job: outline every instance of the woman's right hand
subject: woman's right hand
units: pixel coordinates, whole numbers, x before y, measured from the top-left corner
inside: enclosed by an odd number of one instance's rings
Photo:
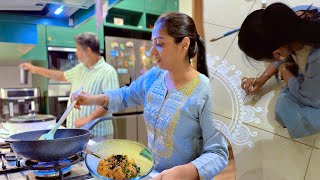
[[[72,100],[76,100],[77,102],[75,106],[75,108],[80,110],[81,109],[80,106],[85,105],[89,106],[90,105],[98,105],[100,106],[104,104],[105,97],[106,96],[102,94],[96,95],[92,95],[87,93],[83,91],[78,95],[72,94]]]
[[[262,87],[265,83],[261,78],[257,78],[255,82],[254,80],[256,78],[250,78],[244,77],[243,79],[242,77],[241,87],[244,91],[245,90],[246,95],[248,95],[250,93],[254,94],[258,92]],[[254,84],[251,83],[253,83],[254,81]]]

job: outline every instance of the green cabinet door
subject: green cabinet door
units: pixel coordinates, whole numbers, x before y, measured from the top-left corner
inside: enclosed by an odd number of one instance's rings
[[[47,46],[71,47],[75,47],[76,45],[74,41],[74,37],[80,33],[85,32],[94,32],[98,34],[98,35],[100,42],[100,49],[104,49],[103,28],[103,26],[100,28],[98,32],[97,32],[96,27],[96,22],[95,18],[93,18],[88,21],[82,24],[75,28],[62,27],[52,26],[47,26]]]
[[[167,4],[167,0],[145,0],[145,9],[147,13],[163,14],[161,13],[166,12]]]
[[[124,9],[128,10],[135,11],[143,12],[145,7],[144,1],[146,0],[124,0],[122,1],[116,5],[114,6],[117,8]]]
[[[179,10],[179,0],[167,0],[166,8],[166,12],[178,12]]]
[[[23,60],[34,60],[47,61],[47,53],[46,42],[46,38],[45,34],[46,34],[45,30],[45,26],[43,25],[37,25],[37,43],[30,51],[23,55],[20,59]]]

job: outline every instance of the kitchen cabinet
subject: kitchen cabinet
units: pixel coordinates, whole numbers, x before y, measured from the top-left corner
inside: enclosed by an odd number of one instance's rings
[[[96,29],[96,20],[97,19],[93,18],[92,19],[85,23],[80,25],[79,27],[73,28],[64,27],[52,26],[47,26],[47,46],[71,47],[75,47],[76,45],[74,41],[74,36],[75,36],[82,32],[94,32],[98,34],[98,37],[100,41],[100,49],[104,49],[103,31],[103,27],[100,28],[98,32]]]
[[[143,118],[143,115],[131,115],[133,116],[117,117],[115,118],[114,123],[114,138],[117,139],[125,139],[135,141],[147,146],[147,141],[148,143],[147,136],[147,131],[145,122]]]
[[[134,30],[141,31],[146,31],[151,32],[153,27],[154,23],[161,14],[166,12],[179,11],[179,0],[123,0],[118,4],[114,7],[110,9],[106,18],[104,24],[106,28],[114,28]],[[123,19],[123,25],[118,25],[114,23],[114,18],[119,18]]]
[[[112,24],[113,24],[116,26],[122,26],[120,25],[114,24],[114,18],[120,18],[123,20],[123,24],[126,26],[131,27],[141,28],[145,27],[145,23],[143,21],[142,17],[143,13],[141,12],[129,10],[114,8],[113,8],[109,10],[108,15],[107,15],[105,20],[107,24],[107,25]]]
[[[170,1],[168,0],[145,0],[145,11],[148,12],[162,14],[164,12],[166,12],[167,1]]]
[[[118,116],[113,116],[116,118],[113,120],[114,128],[114,138],[117,139],[125,139],[129,140],[136,141],[138,140],[137,133],[138,135],[137,120],[137,115],[122,115],[122,113],[125,113],[134,112],[137,110],[136,107],[130,107],[121,112],[117,112]]]
[[[163,13],[168,12],[178,11],[179,9],[179,0],[145,0],[145,11],[148,13],[155,14],[159,14],[159,15]]]
[[[46,27],[43,25],[37,25],[37,33],[38,31],[37,39],[37,43],[30,51],[23,55],[20,59],[23,60],[34,60],[47,61],[47,55],[46,38]]]
[[[138,142],[146,146],[147,146],[148,139],[147,138],[147,132],[145,120],[144,121],[143,115],[138,115],[137,118],[137,131],[138,135],[137,138]]]
[[[144,2],[146,0],[124,0],[122,1],[116,5],[115,4],[115,8],[123,9],[133,11],[143,12],[144,10],[145,5]]]
[[[10,59],[16,60],[20,58],[26,53],[30,51],[37,43],[37,26],[33,24],[31,24],[16,22],[0,21],[0,61],[3,60],[12,60]]]
[[[166,11],[168,12],[172,12],[180,10],[179,9],[179,0],[167,0],[166,7]]]
[[[143,114],[138,114],[124,115],[125,113],[140,112],[144,109],[140,106],[138,107],[132,107],[128,108],[122,112],[115,113],[117,114],[117,115],[113,121],[114,127],[114,138],[117,139],[125,139],[130,140],[141,143],[142,144],[146,146],[148,141],[147,138],[147,132],[146,125],[144,119]]]

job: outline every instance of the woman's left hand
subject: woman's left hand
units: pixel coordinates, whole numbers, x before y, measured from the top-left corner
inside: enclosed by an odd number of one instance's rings
[[[296,66],[298,65],[294,62],[284,62],[286,63],[282,63],[278,68],[279,71],[282,71],[284,67],[285,68],[287,68],[290,67],[288,68],[295,66]]]
[[[197,170],[195,166],[193,164],[189,163],[189,164],[177,166],[163,171],[158,175],[155,177],[151,179],[153,180],[195,180],[199,179],[199,175]]]

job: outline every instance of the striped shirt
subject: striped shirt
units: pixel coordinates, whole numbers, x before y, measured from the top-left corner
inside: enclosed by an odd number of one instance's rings
[[[64,72],[64,75],[67,81],[72,84],[71,92],[75,91],[81,86],[83,86],[83,91],[84,91],[90,94],[100,94],[106,90],[113,90],[119,88],[119,83],[116,71],[112,66],[105,62],[103,56],[96,64],[89,68],[82,63],[79,64],[73,68],[69,70]],[[96,110],[97,106],[82,106],[81,110],[73,109],[68,116],[67,121],[67,128],[75,128],[74,121],[79,118],[85,118],[89,115]],[[93,136],[106,136],[113,135],[114,131],[112,121],[105,121],[96,125],[92,131]],[[69,99],[68,106],[70,103]]]

